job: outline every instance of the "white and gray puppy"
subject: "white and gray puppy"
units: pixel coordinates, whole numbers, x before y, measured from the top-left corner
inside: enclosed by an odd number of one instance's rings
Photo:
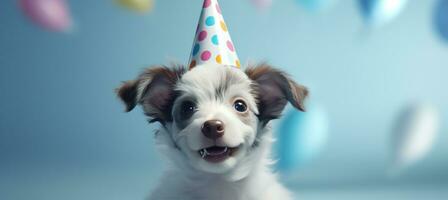
[[[118,96],[127,104],[127,111],[131,110],[139,103],[151,122],[158,122],[162,125],[156,134],[156,142],[161,152],[167,156],[170,164],[158,185],[150,196],[150,200],[287,200],[293,198],[288,190],[279,183],[275,174],[271,171],[270,167],[273,163],[270,158],[271,146],[273,138],[270,128],[270,121],[279,117],[288,101],[297,109],[304,111],[303,101],[308,94],[307,89],[293,81],[284,73],[265,64],[250,67],[245,71],[233,67],[220,65],[201,65],[189,70],[180,66],[166,67],[153,67],[146,70],[135,80],[125,82],[118,90]]]

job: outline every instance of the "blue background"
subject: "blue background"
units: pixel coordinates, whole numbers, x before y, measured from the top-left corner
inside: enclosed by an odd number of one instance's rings
[[[220,3],[242,63],[266,61],[288,72],[299,82],[309,87],[312,95],[309,101],[326,107],[330,123],[330,136],[327,147],[315,161],[300,171],[300,177],[291,184],[306,199],[365,199],[383,197],[394,199],[441,199],[447,197],[448,175],[448,126],[448,98],[447,87],[448,45],[434,31],[433,22],[434,0],[411,1],[401,15],[393,22],[380,28],[372,29],[364,25],[356,1],[340,1],[327,11],[317,14],[306,12],[293,0],[275,1],[269,12],[259,13],[248,1],[224,0]],[[33,25],[22,15],[15,1],[3,1],[0,10],[0,199],[8,200],[25,199],[143,199],[156,182],[163,168],[163,161],[157,154],[153,144],[154,125],[148,125],[141,111],[137,109],[128,114],[124,114],[124,107],[115,96],[114,90],[122,81],[134,78],[144,67],[172,62],[187,63],[194,33],[202,2],[198,0],[158,0],[152,13],[144,15],[135,14],[121,8],[110,1],[69,1],[75,24],[74,32],[67,34],[46,32]],[[385,176],[390,148],[389,140],[394,121],[405,106],[417,102],[428,102],[440,109],[442,125],[441,133],[430,155],[398,179],[390,180]]]

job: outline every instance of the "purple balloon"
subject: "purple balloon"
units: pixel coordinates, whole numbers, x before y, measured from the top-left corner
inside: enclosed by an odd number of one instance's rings
[[[272,3],[272,0],[251,0],[251,1],[254,5],[256,7],[261,10],[265,10],[271,7]]]
[[[44,28],[53,31],[67,31],[71,26],[71,19],[65,0],[19,0],[19,4],[23,11],[30,19],[30,20]]]
[[[448,0],[440,0],[436,7],[434,18],[435,27],[437,31],[442,38],[443,39],[448,42]]]

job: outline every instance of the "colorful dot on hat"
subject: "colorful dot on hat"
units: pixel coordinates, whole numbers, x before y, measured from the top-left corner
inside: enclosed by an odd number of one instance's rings
[[[192,60],[189,67],[191,69],[195,67],[196,65],[196,61],[194,60]]]
[[[211,4],[211,0],[205,0],[203,6],[203,8],[206,8],[210,6]]]
[[[227,47],[228,47],[230,51],[234,52],[234,47],[231,41],[228,40],[227,43]]]
[[[218,64],[222,64],[222,59],[221,55],[217,55],[219,56],[216,56],[216,61]]]
[[[200,49],[200,45],[199,44],[195,44],[194,48],[193,49],[193,56],[194,56],[198,53]]]
[[[224,21],[221,21],[220,24],[223,31],[226,32],[228,31],[227,27]]]
[[[198,40],[201,41],[203,41],[207,36],[207,32],[205,31],[201,31],[198,36]]]
[[[207,17],[205,22],[207,26],[213,26],[215,23],[215,18],[212,16],[208,16],[210,17]]]
[[[209,51],[204,51],[201,55],[201,57],[202,61],[206,61],[210,59],[211,55],[211,52]]]
[[[219,42],[218,37],[219,36],[215,35],[211,38],[212,43],[215,45],[219,45]]]
[[[240,68],[241,65],[239,60],[236,60],[235,63],[238,68]]]
[[[221,13],[221,9],[219,5],[220,4],[216,4],[216,9],[219,14],[223,14]]]

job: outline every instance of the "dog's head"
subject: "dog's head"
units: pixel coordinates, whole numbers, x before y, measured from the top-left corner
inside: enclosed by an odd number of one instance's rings
[[[307,89],[293,81],[285,74],[267,65],[263,64],[255,67],[249,67],[245,72],[233,67],[214,65],[206,65],[198,66],[189,71],[182,67],[154,67],[146,70],[135,80],[125,82],[118,90],[118,94],[127,106],[127,111],[132,110],[137,104],[141,105],[151,122],[160,122],[162,126],[159,133],[163,145],[171,147],[168,151],[172,151],[188,163],[193,169],[209,173],[222,174],[236,168],[249,160],[262,141],[264,131],[270,120],[278,118],[288,101],[296,108],[303,111],[304,107],[303,102],[308,93]]]

